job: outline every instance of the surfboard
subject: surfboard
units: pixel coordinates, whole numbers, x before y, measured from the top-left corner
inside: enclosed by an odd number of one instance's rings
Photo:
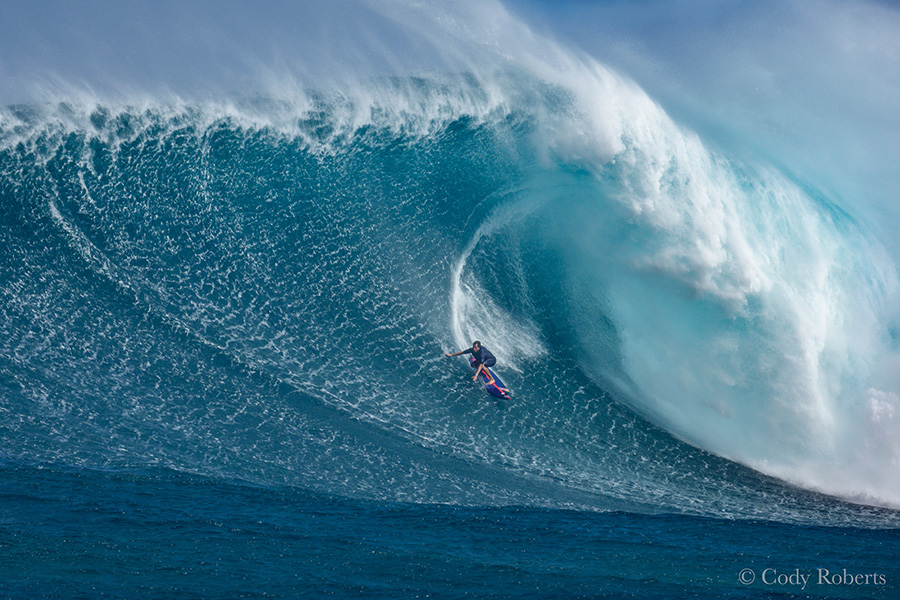
[[[488,393],[498,398],[509,400],[511,398],[511,394],[502,381],[490,368],[484,368],[480,376],[480,379]],[[477,369],[477,365],[474,358],[470,358],[470,365],[473,369]]]

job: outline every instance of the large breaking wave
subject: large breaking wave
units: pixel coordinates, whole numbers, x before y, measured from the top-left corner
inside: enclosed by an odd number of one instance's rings
[[[141,104],[94,99],[13,106],[0,112],[0,196],[2,203],[0,282],[0,434],[7,459],[103,467],[162,466],[237,479],[392,499],[457,503],[516,502],[789,518],[810,510],[805,496],[729,461],[806,488],[869,504],[899,505],[900,399],[891,383],[897,352],[895,317],[898,285],[893,259],[839,203],[769,166],[736,163],[676,124],[637,87],[592,60],[532,39],[544,52],[495,53],[457,73],[378,77],[223,102],[145,100]],[[471,387],[463,364],[444,360],[442,350],[463,348],[476,337],[492,349],[516,400],[499,408]]]

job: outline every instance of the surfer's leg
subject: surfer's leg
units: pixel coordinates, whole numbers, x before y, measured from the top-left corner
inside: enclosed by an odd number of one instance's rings
[[[476,372],[473,378],[473,380],[477,380],[478,376],[480,375],[484,368],[484,364],[482,363],[478,363],[478,365],[476,369]]]

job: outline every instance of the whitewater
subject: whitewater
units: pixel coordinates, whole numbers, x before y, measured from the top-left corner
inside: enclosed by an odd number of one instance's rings
[[[339,3],[343,17],[305,7],[353,50],[304,41],[294,64],[243,56],[254,77],[213,74],[202,92],[158,89],[105,62],[102,76],[25,78],[6,61],[7,99],[0,113],[0,466],[7,479],[0,542],[8,548],[6,589],[12,598],[35,593],[105,597],[133,591],[203,597],[248,593],[226,567],[248,553],[263,566],[241,576],[275,597],[328,592],[342,597],[515,594],[640,596],[649,597],[754,597],[757,592],[802,593],[788,582],[766,585],[763,568],[876,570],[882,584],[838,588],[820,582],[816,597],[883,597],[895,590],[900,498],[900,280],[885,198],[855,199],[839,178],[811,179],[815,171],[774,146],[767,158],[758,139],[744,143],[677,120],[635,81],[591,53],[525,24],[541,3]],[[466,363],[443,357],[478,339],[491,349],[514,399],[498,403],[472,384]],[[625,566],[598,573],[582,542],[611,557],[633,526],[643,533]],[[273,4],[250,16],[228,4],[219,17],[261,24],[278,12]],[[649,557],[687,546],[694,560],[651,569]],[[173,519],[187,534],[151,560]],[[340,559],[348,538],[381,550]],[[772,558],[786,532],[810,540]],[[529,557],[491,570],[493,552]],[[504,534],[515,519],[531,544],[518,544]],[[71,556],[46,550],[63,537],[75,539]],[[194,567],[154,576],[153,561]],[[554,544],[573,553],[570,563],[542,554]],[[299,568],[292,560],[308,546],[323,548]],[[77,525],[85,513],[101,523],[99,535]],[[403,570],[404,555],[438,580]],[[165,19],[196,11],[165,5]],[[113,567],[92,571],[87,565],[97,555]],[[125,534],[116,534],[111,514],[125,519]],[[229,523],[218,538],[207,530],[212,523]],[[241,51],[223,43],[218,51],[231,59]],[[482,540],[459,548],[455,535]],[[71,518],[53,520],[49,504]],[[37,522],[39,538],[24,535]]]

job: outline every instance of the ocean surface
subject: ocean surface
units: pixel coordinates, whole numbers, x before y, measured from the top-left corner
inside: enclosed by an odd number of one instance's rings
[[[395,2],[358,5],[374,22],[313,12],[353,47],[326,69],[321,53],[294,57],[305,68],[256,86],[178,93],[156,89],[154,79],[104,91],[105,80],[65,81],[27,96],[8,86],[0,113],[0,580],[1,598],[900,598],[900,283],[888,188],[859,200],[850,174],[814,180],[806,162],[791,162],[787,139],[813,139],[783,130],[763,157],[767,137],[692,121],[687,99],[701,92],[685,83],[677,121],[634,80],[605,64],[596,47],[557,42],[539,26],[570,34],[583,3],[566,3],[563,25],[543,20],[541,3],[460,3],[445,7]],[[476,338],[492,351],[513,399],[498,401],[473,382],[467,362],[443,355],[469,347]],[[7,48],[6,75],[30,70]]]

